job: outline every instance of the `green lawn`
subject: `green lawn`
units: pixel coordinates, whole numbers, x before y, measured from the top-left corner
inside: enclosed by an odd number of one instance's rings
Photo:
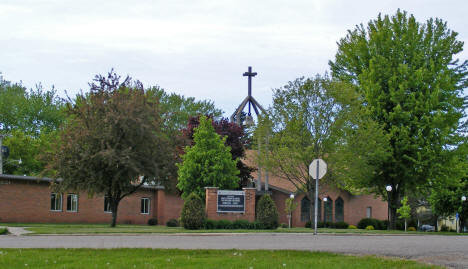
[[[106,268],[242,268],[252,269],[263,268],[376,268],[442,268],[440,267],[424,265],[413,261],[398,259],[380,258],[372,256],[352,256],[319,252],[295,251],[239,250],[181,250],[173,249],[169,250],[161,249],[104,249],[100,250],[94,249],[0,249],[0,268]]]
[[[152,226],[144,225],[118,225],[114,228],[110,228],[108,224],[46,224],[30,223],[26,224],[22,223],[0,223],[0,226],[21,227],[27,227],[26,229],[32,232],[30,235],[41,234],[98,234],[121,233],[162,233],[166,234],[171,233],[269,233],[273,232],[278,233],[313,233],[313,229],[307,228],[294,228],[290,229],[286,228],[279,228],[275,230],[220,230],[187,230],[181,227]],[[395,230],[394,231],[380,230],[371,230],[373,231],[358,229],[335,229],[322,228],[318,229],[318,233],[354,234],[382,234],[435,235],[468,235],[467,233],[463,234],[459,234],[451,232],[407,232]]]

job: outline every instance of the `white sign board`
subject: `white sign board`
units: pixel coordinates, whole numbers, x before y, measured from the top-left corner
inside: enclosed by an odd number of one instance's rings
[[[320,179],[326,174],[327,170],[327,164],[321,159],[314,159],[309,166],[309,175],[314,179]],[[317,177],[317,167],[318,169],[318,178]]]

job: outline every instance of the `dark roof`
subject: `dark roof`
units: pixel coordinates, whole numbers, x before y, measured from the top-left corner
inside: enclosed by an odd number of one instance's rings
[[[25,181],[45,182],[52,182],[53,180],[54,179],[43,177],[28,176],[14,175],[4,174],[0,174],[0,179],[14,180]],[[157,186],[148,185],[144,185],[140,187],[144,189],[153,189],[157,190],[158,189],[164,189],[164,187],[159,185]],[[57,179],[57,182],[60,182],[61,180],[62,179]]]

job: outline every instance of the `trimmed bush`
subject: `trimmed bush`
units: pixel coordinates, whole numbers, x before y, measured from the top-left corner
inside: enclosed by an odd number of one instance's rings
[[[416,231],[416,228],[414,227],[410,227],[406,230],[411,231]]]
[[[349,223],[347,223],[343,221],[344,222],[337,222],[334,224],[335,228],[340,229],[347,229],[349,225],[347,224]]]
[[[364,218],[360,220],[357,226],[360,229],[364,229],[368,226],[372,226],[376,229],[378,230],[382,230],[386,229],[386,227],[383,222],[377,219],[371,218]]]
[[[0,228],[0,235],[6,234],[8,230],[6,229],[8,228]]]
[[[324,223],[324,227],[329,228],[335,228],[335,226],[333,222],[328,221]]]
[[[232,222],[228,220],[218,220],[216,223],[216,229],[232,229],[233,225],[232,227]]]
[[[148,221],[148,225],[152,226],[157,225],[157,219],[155,218],[150,218]]]
[[[374,226],[370,225],[366,227],[365,226],[365,230],[374,230]]]
[[[232,228],[235,229],[249,229],[249,222],[246,220],[237,220],[232,223]]]
[[[249,225],[251,229],[264,229],[263,223],[262,223],[258,221],[253,221],[255,222],[250,223],[250,225]]]
[[[280,226],[282,228],[288,228],[288,224],[285,223],[281,223]]]
[[[212,229],[216,229],[217,222],[215,220],[207,219],[205,223],[205,229],[211,230]]]
[[[445,225],[442,225],[440,231],[443,232],[448,232],[449,231],[449,227]]]
[[[348,229],[356,229],[358,228],[354,225],[350,225],[349,224]]]
[[[179,225],[179,221],[175,219],[171,219],[167,221],[166,224],[167,227],[178,227]]]
[[[263,224],[265,230],[266,229],[275,229],[279,227],[278,211],[275,204],[270,195],[263,195],[260,199],[257,206],[257,220]]]
[[[205,215],[205,211],[204,204],[201,198],[195,193],[191,193],[187,198],[184,203],[181,214],[181,220],[185,229],[190,229],[192,230],[204,228],[206,219]]]
[[[305,228],[312,228],[312,222],[311,221],[307,221],[305,224]]]

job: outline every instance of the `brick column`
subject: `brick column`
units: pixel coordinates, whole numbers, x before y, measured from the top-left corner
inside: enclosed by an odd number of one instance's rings
[[[209,219],[216,219],[217,213],[217,195],[218,187],[205,187],[205,209],[206,217]]]
[[[245,193],[245,219],[251,222],[255,221],[255,217],[256,197],[256,189],[254,188],[243,188],[243,189]]]

